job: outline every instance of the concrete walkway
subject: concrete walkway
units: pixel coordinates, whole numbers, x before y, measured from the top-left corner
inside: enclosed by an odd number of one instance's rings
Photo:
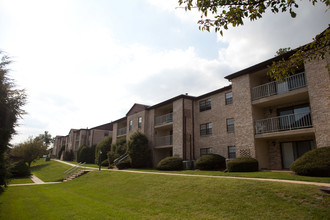
[[[44,182],[40,179],[34,175],[31,175],[30,177],[32,181],[36,184],[43,184],[46,182]]]
[[[139,173],[144,174],[159,175],[180,176],[195,177],[208,178],[231,179],[246,180],[261,181],[274,182],[291,183],[295,184],[312,185],[324,187],[330,187],[330,183],[311,182],[303,181],[288,180],[276,179],[257,178],[243,177],[223,176],[200,175],[186,174],[175,173],[155,172],[138,171],[126,170],[105,169],[104,169],[101,170],[108,171],[124,172],[131,173]],[[71,166],[75,166],[75,164],[74,164],[59,160],[54,160]],[[90,169],[98,170],[98,168],[85,167],[85,168]]]

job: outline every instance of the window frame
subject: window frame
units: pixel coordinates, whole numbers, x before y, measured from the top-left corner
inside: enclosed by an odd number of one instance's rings
[[[236,146],[234,145],[230,145],[232,146],[228,146],[228,159],[232,159],[236,158]],[[231,151],[231,149],[234,149],[234,152]]]
[[[205,156],[203,155],[208,155],[213,153],[213,149],[211,148],[200,148],[200,157]]]
[[[133,121],[131,119],[129,122],[129,131],[132,131],[133,123]]]
[[[199,106],[200,112],[206,111],[212,109],[211,98],[207,98],[209,99],[202,100],[199,102]]]
[[[141,129],[142,127],[142,117],[138,117],[138,129]]]
[[[225,93],[225,105],[228,105],[233,104],[233,99],[232,90],[231,92]],[[231,97],[227,97],[227,95],[228,95],[231,94]]]
[[[213,128],[212,122],[207,123],[201,124],[200,125],[200,135],[203,136],[212,135],[212,126]]]
[[[227,118],[226,121],[227,128],[227,132],[234,132],[235,129],[234,124],[234,118]]]

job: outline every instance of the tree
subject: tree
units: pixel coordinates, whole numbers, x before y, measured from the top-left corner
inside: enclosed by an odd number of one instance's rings
[[[21,157],[25,163],[28,163],[28,167],[30,167],[32,162],[38,159],[44,155],[47,154],[47,146],[42,143],[36,139],[30,138],[28,140],[14,147],[11,151],[11,155],[15,156],[16,157]]]
[[[54,142],[54,138],[52,138],[51,133],[50,135],[48,131],[45,131],[44,134],[42,134],[38,135],[35,139],[42,142],[42,143],[48,147]]]
[[[277,51],[276,52],[275,57],[278,56],[282,55],[292,50],[291,49],[290,47],[287,48],[281,48]]]
[[[8,149],[9,142],[15,133],[15,127],[17,124],[17,120],[25,113],[22,108],[26,102],[26,95],[24,90],[20,90],[15,88],[14,82],[8,77],[9,71],[7,67],[12,61],[10,59],[4,52],[0,50],[0,185],[6,185],[7,173],[7,166],[5,158],[5,153]]]
[[[262,18],[263,14],[269,9],[274,13],[285,12],[289,12],[292,18],[297,17],[294,9],[300,7],[296,0],[179,0],[179,5],[183,5],[186,11],[195,8],[202,13],[201,19],[198,21],[199,29],[209,31],[213,27],[215,31],[223,35],[223,30],[228,29],[229,25],[236,27],[244,24],[244,19],[248,19],[254,21]],[[298,69],[299,69],[305,60],[323,59],[328,52],[329,44],[329,27],[327,30],[313,39],[313,42],[305,46],[299,48],[287,59],[273,64],[268,74],[273,78],[280,80],[287,76],[294,73]],[[330,5],[330,0],[309,0],[313,6],[317,3],[324,3],[328,9]],[[213,16],[211,19],[206,17],[211,14]]]
[[[130,138],[129,142],[128,143],[128,152],[131,162],[131,166],[134,168],[143,168],[147,167],[151,165],[150,149],[148,147],[148,140],[146,136],[140,132],[135,132]]]
[[[95,164],[98,164],[99,162],[99,156],[101,156],[101,162],[107,159],[107,154],[110,150],[112,141],[112,137],[110,136],[108,137],[107,137],[102,141],[98,144],[97,145],[95,151]],[[101,154],[99,153],[102,152]]]

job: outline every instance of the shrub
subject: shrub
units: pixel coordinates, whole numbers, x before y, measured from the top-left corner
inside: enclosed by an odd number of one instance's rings
[[[183,168],[183,159],[179,157],[166,157],[157,164],[156,169],[161,170],[182,170]]]
[[[10,169],[11,177],[25,177],[30,175],[30,171],[28,166],[27,166],[25,162],[22,161],[14,163]]]
[[[107,166],[108,168],[109,164],[108,159],[106,159],[101,162],[101,166]]]
[[[129,142],[128,143],[128,153],[131,160],[131,166],[134,168],[143,168],[151,166],[151,158],[150,151],[148,147],[148,141],[147,137],[143,134],[139,132],[135,132],[130,138]]]
[[[65,150],[65,146],[63,145],[58,153],[58,159],[61,159],[62,154]]]
[[[131,164],[129,159],[122,161],[117,164],[116,167],[119,169],[126,169],[131,167]]]
[[[109,164],[111,164],[115,161],[114,160],[127,152],[127,148],[126,139],[118,139],[115,144],[112,144],[111,146],[111,150],[108,152],[107,157],[108,155]]]
[[[99,162],[99,155],[102,155],[101,156],[100,161],[102,162],[107,159],[107,154],[110,150],[110,147],[112,142],[112,138],[113,137],[109,136],[102,141],[98,144],[97,145],[95,149],[95,164],[98,164]],[[100,152],[101,150],[102,154],[100,154]]]
[[[73,161],[74,159],[74,153],[71,149],[70,151],[65,151],[63,156],[63,160],[68,161]]]
[[[195,166],[197,169],[204,170],[214,170],[225,169],[226,165],[225,161],[226,159],[220,155],[216,154],[207,154],[209,155],[205,155],[196,160]]]
[[[87,146],[83,145],[79,147],[77,153],[77,162],[83,162],[90,163],[94,163],[95,157],[95,145],[91,146],[93,147],[89,147]]]
[[[324,147],[322,148],[318,148],[305,153],[305,154],[292,163],[290,167],[290,169],[299,175],[309,176],[330,177],[330,147]]]
[[[249,172],[258,171],[258,162],[256,159],[248,157],[242,157],[238,158],[235,158],[226,163],[228,172]]]

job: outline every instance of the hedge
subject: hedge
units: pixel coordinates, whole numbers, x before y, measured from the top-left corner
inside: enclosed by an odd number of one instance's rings
[[[119,169],[127,169],[131,167],[131,164],[129,159],[122,161],[117,164],[116,167]]]
[[[128,153],[131,160],[131,164],[132,168],[143,168],[150,167],[151,165],[151,155],[150,150],[148,146],[148,140],[146,136],[140,132],[135,132],[130,138],[130,139],[127,146],[128,146]]]
[[[179,157],[166,157],[157,164],[156,169],[161,170],[167,170],[171,171],[176,170],[182,170],[183,168],[183,159]]]
[[[225,159],[223,156],[216,154],[207,154],[209,155],[205,155],[196,160],[195,165],[196,169],[205,170],[214,170],[225,169],[226,165]]]
[[[330,177],[330,147],[321,147],[323,148],[318,148],[305,153],[305,154],[292,163],[290,167],[290,169],[299,175],[309,176]]]
[[[110,150],[111,145],[112,141],[112,137],[110,136],[108,136],[102,141],[98,144],[97,145],[95,149],[95,161],[94,159],[95,164],[98,164],[99,162],[99,154],[100,156],[101,155],[101,159],[100,161],[103,162],[105,160],[107,160],[107,154]],[[101,150],[102,154],[100,154],[100,152]]]
[[[258,162],[256,159],[248,157],[239,157],[241,158],[236,158],[231,160],[226,163],[228,172],[252,172],[257,171],[259,170],[258,166]]]
[[[28,166],[27,166],[25,162],[21,161],[19,162],[14,163],[10,169],[10,170],[11,177],[25,177],[30,175],[30,171]]]

